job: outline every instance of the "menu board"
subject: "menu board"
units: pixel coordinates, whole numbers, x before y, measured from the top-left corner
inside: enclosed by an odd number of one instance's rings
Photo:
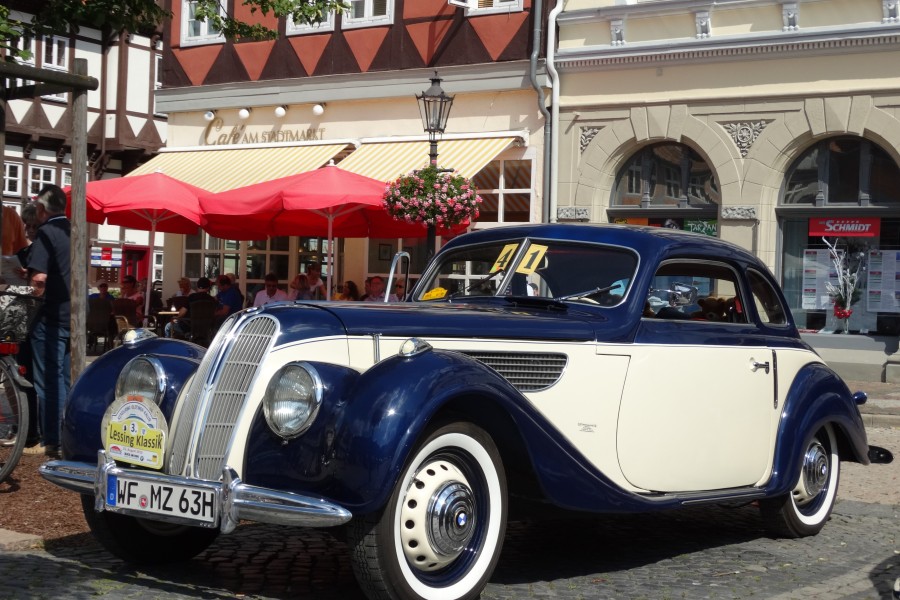
[[[827,290],[826,282],[836,286],[839,281],[828,249],[805,249],[803,256],[802,303],[801,308],[809,310],[831,309],[833,302]]]
[[[892,250],[888,251],[872,250],[868,256],[868,288],[866,294],[868,312],[889,312],[900,313],[900,251]]]

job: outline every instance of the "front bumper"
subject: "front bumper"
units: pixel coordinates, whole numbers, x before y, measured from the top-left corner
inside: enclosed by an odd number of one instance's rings
[[[97,464],[68,461],[50,461],[40,467],[39,472],[45,479],[59,486],[82,494],[94,496],[96,511],[110,510],[105,503],[109,475],[163,485],[178,485],[204,489],[213,493],[217,509],[215,522],[200,523],[190,519],[116,507],[115,512],[145,518],[203,527],[218,527],[224,534],[233,531],[240,520],[246,520],[280,525],[310,527],[334,527],[348,522],[353,515],[345,508],[318,498],[243,484],[234,470],[226,465],[221,481],[208,481],[139,470],[121,468],[100,449]]]

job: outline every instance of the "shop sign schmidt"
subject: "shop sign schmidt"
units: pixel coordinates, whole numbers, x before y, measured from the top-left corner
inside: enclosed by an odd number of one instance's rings
[[[813,218],[809,220],[809,237],[829,236],[840,237],[880,237],[880,218],[842,217],[840,218]]]
[[[208,123],[204,131],[203,140],[204,145],[225,145],[315,141],[324,139],[324,128],[312,128],[308,129],[292,128],[282,128],[266,130],[256,130],[248,131],[245,124],[234,126],[228,129],[221,118],[216,118]]]

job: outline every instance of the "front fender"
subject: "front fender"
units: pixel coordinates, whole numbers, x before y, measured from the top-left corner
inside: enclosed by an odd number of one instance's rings
[[[432,350],[412,357],[394,356],[381,362],[360,376],[353,390],[353,395],[338,421],[334,450],[336,459],[342,466],[339,476],[351,508],[356,513],[372,512],[384,505],[410,454],[437,412],[451,400],[464,397],[489,398],[507,406],[523,402],[522,396],[505,379],[478,361],[463,354],[448,351]]]
[[[315,422],[301,437],[285,442],[275,436],[266,423],[261,409],[256,414],[249,434],[244,479],[249,484],[303,493],[319,494],[357,513],[372,512],[384,504],[413,446],[435,413],[452,398],[477,395],[511,400],[519,394],[505,380],[482,364],[462,354],[443,351],[431,351],[414,357],[394,357],[384,360],[362,374],[347,367],[311,362],[324,383],[323,403]]]
[[[185,382],[196,370],[205,351],[202,347],[182,341],[163,338],[151,338],[122,346],[104,354],[92,362],[84,371],[72,387],[65,409],[61,435],[61,442],[64,454],[70,460],[96,462],[97,450],[103,447],[101,427],[101,421],[108,406],[114,401],[115,383],[124,365],[139,355],[152,355],[162,361],[167,377],[167,385],[161,406],[162,411],[170,423],[177,397]]]
[[[844,437],[848,445],[840,447],[848,449],[852,456],[842,455],[842,459],[869,464],[866,430],[855,401],[845,383],[831,369],[820,363],[813,363],[801,368],[788,392],[779,424],[778,443],[775,452],[772,478],[766,488],[767,492],[776,495],[789,492],[796,483],[800,475],[801,461],[804,446],[816,431],[829,422],[835,426],[838,438]]]

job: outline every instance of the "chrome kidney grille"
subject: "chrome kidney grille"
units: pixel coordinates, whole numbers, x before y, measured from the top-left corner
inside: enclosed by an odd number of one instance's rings
[[[196,374],[182,400],[183,405],[175,427],[166,472],[210,480],[218,480],[222,474],[223,462],[236,424],[241,414],[249,390],[258,368],[274,341],[278,326],[277,321],[269,316],[261,315],[240,318],[226,323],[227,330],[220,332],[204,357]]]
[[[567,355],[559,353],[496,352],[468,351],[461,352],[479,361],[495,370],[521,392],[535,392],[544,390],[552,386],[560,379],[567,363]]]

